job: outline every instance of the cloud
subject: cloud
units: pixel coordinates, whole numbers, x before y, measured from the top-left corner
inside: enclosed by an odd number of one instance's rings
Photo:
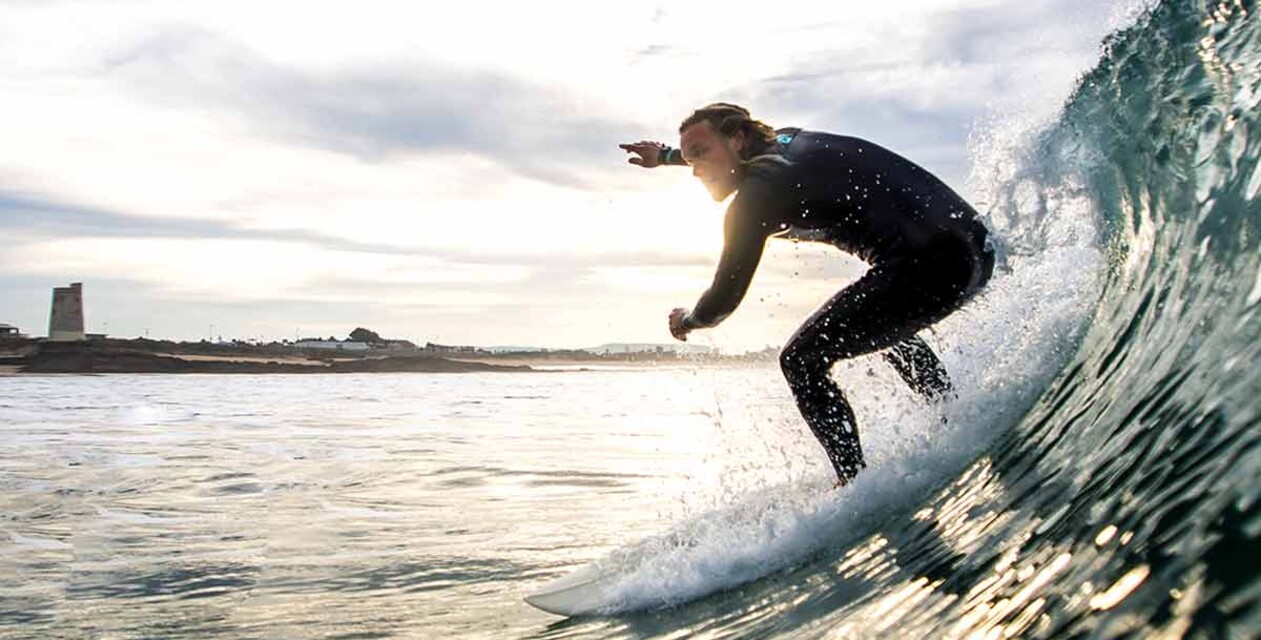
[[[14,251],[14,244],[44,240],[109,238],[126,239],[172,239],[263,241],[304,245],[318,251],[432,259],[456,264],[517,266],[541,270],[570,270],[607,266],[692,267],[707,264],[705,257],[653,250],[554,253],[510,252],[490,252],[448,247],[419,247],[395,244],[363,242],[301,229],[261,229],[239,226],[224,221],[192,218],[135,216],[96,208],[79,206],[33,196],[0,191],[0,231],[10,239],[9,253]],[[357,282],[360,287],[369,283]]]
[[[109,74],[152,101],[189,109],[217,108],[231,111],[255,129],[292,143],[350,154],[373,162],[400,155],[445,152],[473,154],[492,159],[509,172],[565,186],[586,186],[591,166],[610,165],[614,141],[633,138],[639,128],[588,107],[592,102],[557,88],[529,82],[496,71],[445,66],[429,61],[322,70],[301,69],[273,63],[245,47],[201,30],[165,30],[118,51],[106,63]]]
[[[682,52],[682,50],[674,46],[662,44],[652,44],[637,51],[635,55],[639,57],[648,57],[670,55]]]
[[[288,334],[296,325],[327,336],[364,323],[401,336],[417,330],[440,341],[596,342],[662,332],[663,310],[693,301],[711,280],[720,225],[684,171],[651,176],[627,169],[616,141],[674,133],[673,124],[696,105],[722,98],[746,103],[768,121],[858,135],[902,153],[957,186],[965,173],[967,141],[977,122],[1010,105],[1060,103],[1038,96],[1066,87],[1096,52],[1111,4],[1078,0],[999,5],[990,0],[932,0],[918,3],[820,8],[807,14],[786,5],[744,36],[749,17],[692,5],[566,8],[563,24],[531,4],[493,25],[480,22],[476,5],[355,12],[303,10],[297,23],[286,5],[202,7],[74,5],[47,12],[39,2],[20,12],[6,7],[0,76],[10,90],[5,158],[0,161],[1,308],[38,310],[15,318],[25,328],[47,321],[48,287],[83,278],[89,288],[91,321],[109,318],[113,332],[204,333],[210,315],[225,335]],[[774,246],[734,327],[794,324],[812,305],[805,297],[826,297],[849,281],[859,268],[834,253]],[[197,288],[180,286],[220,267],[224,270]],[[635,118],[654,119],[660,128],[635,126]],[[432,29],[416,31],[415,18],[424,17]]]
[[[926,34],[922,51],[925,55],[968,65],[987,65],[997,61],[1004,62],[1011,68],[1022,68],[1034,58],[1093,52],[1097,49],[1100,35],[1099,27],[1108,23],[1114,12],[1113,3],[1096,0],[1059,0],[1054,2],[1016,3],[998,12],[989,7],[971,7],[934,15],[927,25]]]
[[[54,201],[31,195],[0,192],[0,230],[9,238],[21,237],[34,238],[79,237],[159,237],[178,238],[182,237],[215,238],[234,237],[234,231],[218,222],[200,219],[167,217],[159,218],[123,215],[99,209]]]
[[[1057,2],[1013,5],[1000,11],[992,7],[974,7],[929,13],[917,21],[875,24],[865,38],[803,53],[781,72],[741,87],[731,87],[724,97],[747,102],[761,112],[779,114],[795,120],[792,124],[856,135],[899,151],[955,184],[961,184],[967,172],[966,145],[978,122],[996,112],[1019,108],[1028,103],[1059,104],[1045,93],[1066,93],[1076,71],[1088,64],[1102,34],[1100,28],[1112,11],[1110,4],[1089,0],[1061,0]]]

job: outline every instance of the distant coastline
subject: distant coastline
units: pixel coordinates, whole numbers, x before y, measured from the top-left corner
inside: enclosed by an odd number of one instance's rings
[[[162,340],[101,338],[78,342],[53,342],[37,339],[0,339],[0,374],[203,373],[284,374],[402,372],[446,373],[490,372],[533,372],[556,367],[686,365],[701,362],[734,366],[766,364],[774,354],[756,353],[733,356],[671,352],[660,349],[599,353],[588,350],[551,350],[494,352],[482,350],[441,351],[389,348],[350,351],[321,349],[305,349],[283,344],[180,342]]]
[[[532,368],[525,365],[506,365],[454,360],[427,354],[387,355],[330,358],[325,355],[310,357],[300,354],[270,354],[247,350],[235,351],[218,349],[212,354],[182,352],[162,353],[110,344],[90,343],[56,343],[46,342],[28,346],[15,354],[12,350],[0,357],[0,370],[13,374],[54,374],[151,373],[177,374],[190,373],[290,374],[400,372],[449,373],[488,372],[530,372]]]

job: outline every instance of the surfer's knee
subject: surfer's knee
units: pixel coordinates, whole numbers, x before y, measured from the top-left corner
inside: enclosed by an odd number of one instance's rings
[[[797,331],[789,340],[780,353],[780,365],[786,372],[790,369],[800,370],[808,365],[812,361],[821,361],[824,357],[824,345],[815,326],[809,323]]]
[[[827,363],[825,355],[805,347],[805,341],[795,339],[782,349],[779,358],[781,370],[786,378],[791,382],[800,381],[818,374],[820,370],[825,371],[831,363]]]
[[[798,356],[792,348],[792,342],[783,348],[779,355],[779,362],[781,370],[785,377],[791,380],[796,374],[797,367],[796,365]]]

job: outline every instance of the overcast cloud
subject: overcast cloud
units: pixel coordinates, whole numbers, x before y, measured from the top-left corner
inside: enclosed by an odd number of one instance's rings
[[[225,109],[248,122],[257,135],[276,136],[289,144],[314,147],[350,154],[369,162],[387,162],[391,156],[440,152],[470,153],[493,159],[505,170],[533,178],[579,187],[592,186],[581,179],[582,169],[607,159],[610,139],[626,139],[638,133],[633,124],[600,117],[583,111],[581,95],[512,77],[506,71],[469,68],[427,62],[406,64],[385,61],[378,66],[318,72],[276,65],[245,47],[201,30],[182,30],[154,35],[110,59],[103,73],[118,78],[148,101],[180,108]]]
[[[581,346],[610,341],[665,341],[664,316],[672,306],[689,306],[708,284],[720,244],[721,211],[678,167],[647,172],[628,165],[616,143],[649,137],[673,144],[678,121],[697,105],[716,100],[740,101],[773,124],[830,130],[865,137],[908,155],[962,190],[969,166],[968,143],[980,124],[1014,112],[1053,113],[1078,74],[1095,62],[1101,38],[1122,19],[1113,4],[1082,0],[1017,2],[923,0],[886,6],[822,6],[788,2],[749,31],[747,19],[704,4],[594,7],[587,3],[510,7],[472,2],[435,9],[376,2],[341,12],[280,3],[0,3],[0,137],[0,234],[0,319],[36,336],[45,333],[50,288],[78,280],[86,283],[88,330],[189,339],[209,335],[273,338],[347,333],[361,324],[391,336],[451,343]],[[861,264],[838,253],[786,245],[772,248],[743,309],[710,339],[731,350],[779,343],[814,306],[861,271]]]

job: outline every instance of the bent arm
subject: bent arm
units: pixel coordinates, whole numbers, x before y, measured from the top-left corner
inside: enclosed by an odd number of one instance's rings
[[[724,247],[713,282],[700,298],[691,312],[683,318],[683,327],[687,329],[709,328],[719,324],[735,311],[746,294],[761,258],[768,234],[763,233],[761,225],[751,224],[745,219],[741,219],[740,212],[734,207],[729,211],[724,226]]]
[[[729,207],[724,224],[724,247],[713,283],[685,318],[683,326],[688,329],[715,327],[734,311],[743,300],[762,256],[767,238],[780,230],[779,221],[784,219],[789,206],[782,186],[787,165],[782,159],[776,157],[753,161],[749,164],[736,196]]]

